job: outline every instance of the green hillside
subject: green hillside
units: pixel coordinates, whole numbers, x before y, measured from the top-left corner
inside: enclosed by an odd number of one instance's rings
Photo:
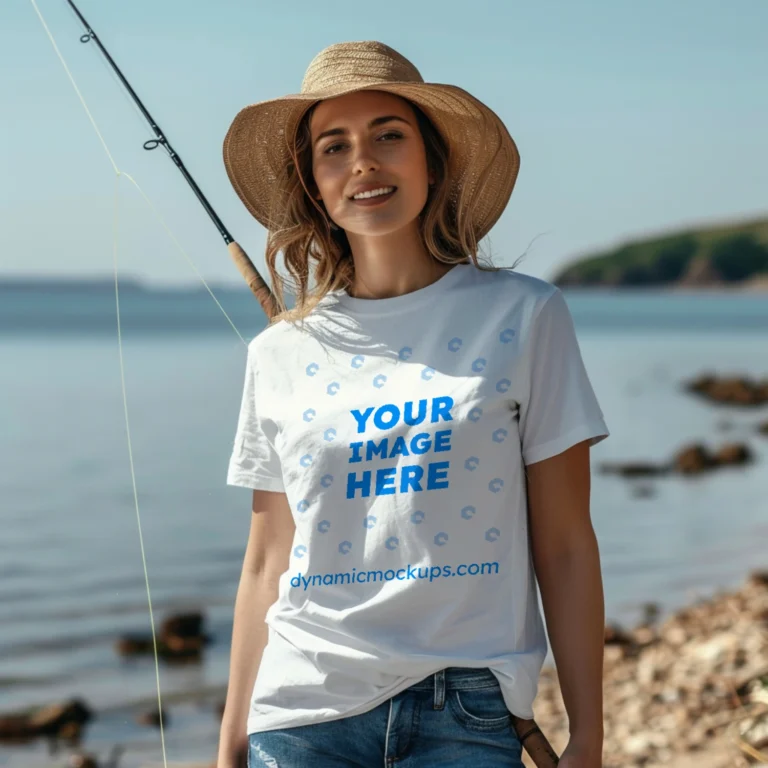
[[[702,286],[746,284],[768,279],[768,217],[739,223],[686,230],[662,236],[628,242],[613,250],[578,260],[561,271],[552,281],[559,286],[653,286],[671,285]]]

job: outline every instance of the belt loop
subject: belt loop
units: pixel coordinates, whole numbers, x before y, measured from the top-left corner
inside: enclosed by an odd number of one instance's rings
[[[444,709],[445,697],[445,670],[443,669],[434,674],[434,681],[435,685],[434,690],[434,709],[439,710]]]

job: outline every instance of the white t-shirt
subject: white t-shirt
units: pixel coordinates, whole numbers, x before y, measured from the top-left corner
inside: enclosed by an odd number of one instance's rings
[[[511,271],[489,272],[462,263],[425,288],[400,296],[375,300],[355,298],[340,290],[327,295],[300,326],[283,321],[268,327],[249,343],[244,391],[227,484],[286,493],[296,525],[288,569],[279,579],[279,597],[267,612],[268,639],[253,692],[247,727],[249,733],[332,720],[365,712],[436,671],[448,666],[489,667],[498,679],[509,711],[530,719],[547,645],[529,550],[524,466],[558,454],[581,441],[598,442],[609,434],[582,361],[569,311],[561,292],[548,282]]]

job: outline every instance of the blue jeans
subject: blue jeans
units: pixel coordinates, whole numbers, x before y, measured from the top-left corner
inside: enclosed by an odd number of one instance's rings
[[[496,678],[488,668],[449,667],[431,675],[367,712],[331,721],[255,733],[249,735],[248,768],[387,768],[396,765],[400,768],[523,768],[521,757],[522,748]]]

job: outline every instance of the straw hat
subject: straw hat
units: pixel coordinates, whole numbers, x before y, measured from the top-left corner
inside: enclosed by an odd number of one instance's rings
[[[517,177],[520,159],[517,147],[500,118],[482,102],[457,86],[425,82],[415,66],[391,47],[375,41],[337,43],[322,50],[311,62],[304,76],[300,92],[246,106],[237,114],[226,135],[223,147],[224,164],[233,187],[252,215],[267,229],[280,218],[270,212],[281,210],[281,201],[274,198],[278,179],[284,178],[297,128],[305,112],[317,101],[367,89],[381,90],[406,98],[420,107],[443,137],[449,149],[449,198],[455,207],[461,193],[479,196],[475,217],[475,232],[478,241],[488,232],[506,207]],[[483,183],[479,177],[483,169],[493,159],[493,164]]]

